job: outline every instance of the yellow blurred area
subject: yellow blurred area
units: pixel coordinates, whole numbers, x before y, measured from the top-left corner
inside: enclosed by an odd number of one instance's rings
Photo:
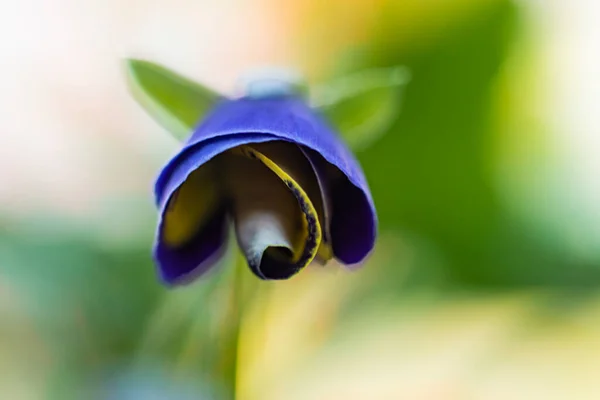
[[[255,400],[380,399],[545,399],[599,399],[600,393],[600,268],[600,95],[600,3],[523,0],[372,0],[293,1],[255,0],[198,1],[26,0],[0,3],[0,88],[3,123],[0,150],[0,399],[227,399]],[[179,145],[146,115],[128,94],[122,67],[123,57],[144,58],[164,64],[223,93],[233,95],[237,76],[255,66],[282,65],[302,70],[311,83],[363,68],[406,65],[411,75],[397,120],[389,133],[356,155],[365,169],[380,216],[381,236],[374,254],[361,270],[349,271],[340,265],[311,266],[287,282],[259,282],[246,267],[240,275],[232,253],[215,272],[185,288],[167,289],[159,284],[150,256],[155,219],[151,187],[158,171]]]
[[[443,299],[430,291],[421,291],[405,298],[401,306],[390,307],[390,298],[355,307],[351,316],[341,327],[336,325],[336,316],[364,281],[364,277],[342,273],[334,274],[314,270],[303,275],[292,285],[274,285],[265,291],[245,316],[240,353],[241,370],[240,399],[319,399],[323,398],[364,399],[465,399],[562,399],[567,398],[594,399],[600,387],[593,373],[599,367],[600,344],[600,301],[596,295],[574,311],[555,306],[565,300],[543,290],[523,291],[506,294],[458,295]],[[382,274],[399,256],[382,250],[367,265]],[[397,237],[382,238],[387,249],[403,252],[404,247]]]
[[[298,363],[280,380],[272,376],[249,398],[276,399],[286,398],[299,399],[335,398],[354,399],[376,398],[381,399],[411,398],[418,399],[562,399],[567,398],[594,399],[600,387],[593,374],[598,368],[599,331],[597,303],[580,311],[581,315],[555,319],[549,322],[531,309],[532,297],[524,295],[494,297],[475,301],[450,301],[445,304],[423,305],[417,300],[415,305],[409,301],[405,308],[386,314],[381,313],[355,316],[361,322],[345,328],[352,330],[323,354]],[[279,319],[268,321],[276,327]],[[264,360],[265,364],[270,365],[270,359]]]

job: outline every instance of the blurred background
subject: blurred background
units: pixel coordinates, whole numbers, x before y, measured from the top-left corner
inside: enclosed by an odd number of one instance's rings
[[[244,400],[346,399],[596,399],[600,397],[600,161],[600,23],[600,4],[592,1],[524,0],[346,0],[281,2],[273,0],[129,0],[1,0],[0,5],[0,113],[3,119],[0,148],[0,399],[231,399],[231,377],[235,374],[235,397]],[[312,83],[368,67],[405,65],[413,77],[404,90],[403,105],[390,131],[357,152],[371,186],[382,225],[377,249],[361,271],[351,273],[335,265],[323,270],[311,267],[289,281],[269,284],[248,277],[243,288],[231,285],[234,255],[229,255],[221,271],[184,289],[168,290],[159,284],[149,255],[156,217],[151,192],[154,176],[179,145],[129,97],[121,64],[122,57],[149,58],[226,93],[232,92],[237,76],[249,67],[277,64],[297,67]],[[247,298],[240,310],[233,295],[241,290]]]

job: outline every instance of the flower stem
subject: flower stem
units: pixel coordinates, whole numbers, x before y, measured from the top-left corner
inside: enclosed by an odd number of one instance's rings
[[[246,259],[239,255],[236,259],[231,285],[231,289],[229,301],[228,324],[229,329],[224,339],[223,347],[224,365],[224,380],[227,390],[227,399],[234,400],[237,398],[239,364],[238,363],[238,349],[243,312],[244,298],[245,300],[244,289],[244,276],[247,272]]]

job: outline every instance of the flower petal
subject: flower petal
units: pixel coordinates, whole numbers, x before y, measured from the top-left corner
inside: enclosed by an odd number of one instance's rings
[[[156,198],[160,215],[154,248],[154,257],[158,265],[159,274],[167,284],[176,284],[185,283],[207,272],[224,255],[227,243],[228,233],[226,217],[227,205],[221,196],[209,213],[208,200],[199,198],[197,209],[187,207],[181,208],[183,217],[188,212],[197,218],[189,218],[196,223],[185,224],[192,221],[181,221],[177,218],[168,220],[176,225],[166,228],[174,232],[168,234],[166,242],[163,232],[168,210],[180,210],[173,207],[173,198],[181,205],[193,204],[194,199],[186,199],[182,202],[179,190],[185,188],[199,196],[202,192],[193,189],[213,186],[213,181],[202,181],[199,174],[212,168],[218,173],[219,166],[210,167],[212,160],[217,161],[215,157],[236,146],[250,142],[259,143],[277,139],[268,135],[235,135],[204,143],[196,150],[177,154],[178,163],[172,168],[169,179],[165,179],[161,186],[157,185]],[[200,229],[183,245],[177,246],[178,240],[172,236],[188,237],[185,233],[190,233],[189,229],[195,226]],[[208,199],[212,196],[205,191]],[[195,181],[195,185],[186,185]]]
[[[341,261],[346,264],[354,264],[363,260],[373,248],[376,236],[377,224],[374,206],[366,180],[358,163],[344,144],[324,121],[299,99],[290,97],[273,99],[249,99],[229,100],[221,102],[195,131],[179,154],[172,159],[164,168],[156,181],[155,190],[157,201],[161,209],[172,194],[185,180],[190,173],[217,154],[241,144],[280,140],[292,142],[312,150],[334,168],[334,178],[331,183],[332,205],[331,236],[334,254]],[[341,177],[335,178],[336,173]]]
[[[157,206],[162,212],[173,195],[177,190],[193,172],[210,161],[218,155],[238,146],[250,143],[259,143],[277,140],[276,136],[264,134],[235,134],[216,138],[211,140],[207,140],[194,146],[186,146],[164,167],[157,178],[155,185],[155,198]]]
[[[334,180],[332,187],[332,205],[331,236],[334,256],[346,265],[359,264],[373,249],[376,235],[376,219],[372,201],[361,188],[352,184],[346,177],[342,177]]]
[[[377,225],[375,210],[368,186],[359,165],[351,153],[326,123],[299,99],[290,97],[274,99],[242,99],[221,102],[215,109],[195,131],[188,141],[183,152],[201,148],[218,138],[235,136],[254,132],[293,142],[311,149],[342,173],[345,179],[337,179],[332,185],[332,209],[331,234],[335,256],[346,264],[358,263],[372,250],[375,240]],[[156,188],[157,193],[161,193],[167,179],[173,184],[173,179],[169,179],[173,170],[180,162],[176,156],[165,168],[157,181]]]
[[[316,217],[322,233],[320,242],[315,259],[323,265],[333,257],[329,232],[330,231],[329,222],[330,206],[329,201],[328,182],[325,175],[319,176],[317,169],[322,170],[328,165],[322,158],[316,157],[313,162],[308,156],[309,149],[304,149],[300,146],[280,141],[260,143],[250,146],[259,151],[272,161],[278,168],[282,169],[293,178],[308,197],[304,202],[309,202],[313,205],[316,212]],[[296,191],[297,196],[301,191]]]
[[[317,154],[313,150],[305,148],[300,148],[308,161],[314,173],[319,190],[320,196],[320,210],[317,211],[319,215],[319,219],[322,229],[322,240],[315,258],[316,261],[323,265],[333,258],[333,252],[331,242],[331,235],[330,230],[332,211],[330,181],[328,175],[328,164]]]
[[[157,241],[154,254],[159,266],[159,272],[165,282],[171,284],[178,284],[209,269],[220,257],[224,252],[227,236],[225,208],[221,201],[220,189],[216,183],[215,174],[215,166],[214,162],[209,162],[189,175],[185,181],[170,198],[165,208],[162,210],[157,233]]]
[[[154,250],[154,257],[159,267],[159,274],[165,283],[172,285],[184,284],[205,273],[221,259],[227,247],[228,227],[225,209],[219,209],[210,216],[201,229],[183,245],[178,247],[171,247],[159,238],[156,242]]]
[[[234,213],[235,225],[239,243],[246,255],[249,265],[256,275],[264,279],[287,279],[309,264],[315,256],[321,240],[321,229],[317,212],[306,190],[319,200],[318,187],[309,165],[300,150],[292,144],[277,142],[242,146],[231,151],[234,156],[225,161],[230,189],[234,194]]]
[[[215,174],[215,162],[210,162],[188,175],[186,180],[171,197],[162,215],[162,228],[160,232],[161,240],[170,247],[179,247],[188,243],[198,230],[210,217],[218,206],[221,197]]]
[[[347,177],[335,166],[329,163],[318,153],[311,149],[305,149],[305,153],[314,167],[322,186],[321,190],[325,197],[326,210],[325,214],[328,221],[323,224],[328,227],[328,239],[335,257],[347,265],[358,264],[373,247],[372,242],[364,239],[376,236],[376,227],[373,221],[374,216],[373,206],[367,197],[363,195],[358,187],[352,184]]]
[[[262,279],[273,279],[289,277],[299,270],[294,266],[302,254],[306,236],[302,213],[293,195],[282,181],[268,168],[258,161],[239,151],[231,150],[224,159],[223,165],[228,195],[230,196],[235,231],[238,243],[243,252],[252,271]]]

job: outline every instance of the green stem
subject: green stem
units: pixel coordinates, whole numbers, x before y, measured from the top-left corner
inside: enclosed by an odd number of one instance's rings
[[[237,395],[238,369],[239,367],[238,362],[239,342],[243,311],[243,307],[245,299],[244,292],[244,275],[248,272],[245,258],[238,255],[235,265],[235,270],[232,277],[231,290],[229,301],[228,324],[229,329],[225,336],[223,346],[224,366],[223,373],[224,381],[228,390],[228,399],[235,400]]]

